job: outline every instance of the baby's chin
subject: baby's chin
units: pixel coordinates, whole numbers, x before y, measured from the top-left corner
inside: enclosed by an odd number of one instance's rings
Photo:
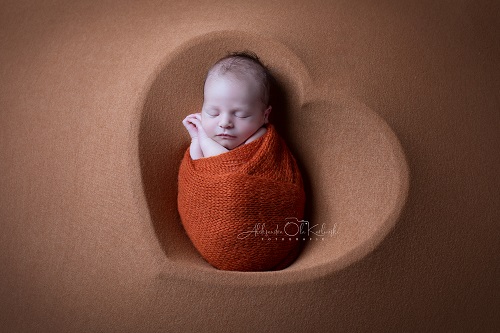
[[[237,147],[242,144],[241,140],[237,139],[226,139],[216,138],[218,139],[214,140],[224,147],[229,150],[231,150]]]

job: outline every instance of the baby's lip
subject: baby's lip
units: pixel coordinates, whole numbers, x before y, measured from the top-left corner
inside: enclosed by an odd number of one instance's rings
[[[221,134],[216,135],[218,136],[230,138],[234,138],[236,137],[225,133],[221,133]]]

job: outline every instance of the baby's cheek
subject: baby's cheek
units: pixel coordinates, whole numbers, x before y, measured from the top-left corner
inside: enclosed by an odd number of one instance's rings
[[[204,130],[207,134],[210,137],[214,135],[214,133],[213,126],[212,126],[206,122],[202,122],[202,126]]]

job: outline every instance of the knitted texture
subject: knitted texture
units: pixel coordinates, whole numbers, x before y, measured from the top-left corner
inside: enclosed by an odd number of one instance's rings
[[[297,228],[303,217],[305,198],[302,178],[296,161],[273,125],[268,124],[266,133],[256,140],[219,155],[192,160],[188,148],[185,153],[180,166],[178,178],[178,209],[184,229],[195,247],[204,259],[213,266],[221,270],[244,271],[262,271],[283,269],[291,264],[299,254],[301,246],[301,237],[291,235],[298,234]]]

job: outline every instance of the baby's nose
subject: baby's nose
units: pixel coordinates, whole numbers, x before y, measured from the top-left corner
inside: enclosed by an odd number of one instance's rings
[[[224,117],[220,120],[219,125],[222,128],[228,128],[232,126],[232,124],[230,120],[225,117]]]

